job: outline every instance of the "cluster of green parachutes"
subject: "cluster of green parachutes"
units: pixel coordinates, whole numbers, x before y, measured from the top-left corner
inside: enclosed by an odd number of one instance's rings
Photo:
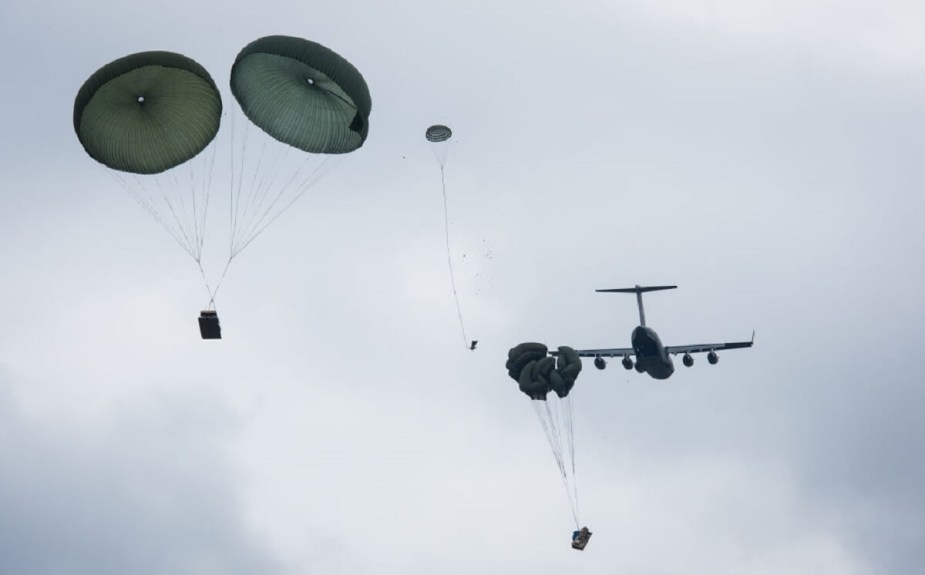
[[[74,127],[80,141],[89,155],[104,165],[117,170],[142,174],[159,173],[185,162],[200,153],[218,134],[222,111],[221,95],[212,77],[200,64],[182,54],[153,50],[120,58],[100,68],[83,84],[76,97],[74,109]],[[250,121],[278,141],[310,153],[337,154],[350,152],[362,146],[367,136],[371,102],[367,86],[361,74],[345,59],[321,45],[304,39],[285,36],[271,36],[256,40],[242,49],[232,65],[230,83],[235,98]]]
[[[533,400],[531,405],[549,443],[567,494],[576,529],[580,523],[575,461],[573,411],[570,393],[582,368],[581,359],[572,347],[558,346],[558,352],[549,357],[548,347],[540,343],[524,342],[509,350],[506,366],[509,376],[517,382],[521,391]]]
[[[559,346],[557,357],[548,356],[548,347],[540,343],[525,342],[518,345],[509,351],[506,367],[511,378],[518,382],[521,391],[534,400],[545,400],[548,393],[552,391],[561,399],[569,394],[582,367],[581,361],[574,349],[566,346]]]
[[[110,169],[114,177],[198,264],[205,280],[201,258],[210,199],[211,169],[199,179],[180,175],[173,169],[190,165],[216,139],[223,116],[222,95],[208,70],[187,56],[167,51],[151,51],[127,55],[100,68],[85,81],[75,98],[73,120],[76,135],[89,156]],[[268,36],[251,42],[238,53],[230,70],[230,90],[250,125],[256,126],[284,151],[271,158],[260,157],[246,175],[243,163],[229,194],[231,239],[223,277],[233,259],[318,179],[320,170],[295,172],[289,177],[271,171],[290,150],[305,157],[291,161],[301,171],[313,155],[324,157],[349,153],[363,146],[368,134],[371,99],[365,80],[354,66],[327,47],[305,39],[287,36]],[[215,290],[206,279],[206,287],[214,304]]]

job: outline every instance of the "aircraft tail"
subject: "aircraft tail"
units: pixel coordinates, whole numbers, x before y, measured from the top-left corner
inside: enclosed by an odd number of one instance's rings
[[[630,288],[622,288],[600,289],[596,290],[596,292],[617,293],[636,293],[640,319],[640,326],[646,326],[645,315],[642,300],[642,293],[672,289],[678,288],[676,285],[666,286],[637,286]]]

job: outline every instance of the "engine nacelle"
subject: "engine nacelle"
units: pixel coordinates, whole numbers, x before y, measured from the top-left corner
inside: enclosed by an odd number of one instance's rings
[[[633,361],[630,357],[626,356],[622,359],[622,364],[625,369],[629,370],[633,369],[634,365]]]
[[[718,355],[714,351],[710,351],[707,355],[708,362],[712,365],[714,365],[718,363],[719,359]]]
[[[605,359],[600,356],[596,356],[594,360],[594,364],[596,368],[600,370],[604,370],[606,367],[607,363]]]
[[[684,366],[689,367],[693,366],[694,362],[694,358],[688,353],[685,353],[682,358],[682,362]]]

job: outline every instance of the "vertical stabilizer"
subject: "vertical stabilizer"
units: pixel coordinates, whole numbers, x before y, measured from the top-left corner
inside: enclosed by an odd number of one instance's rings
[[[646,325],[644,308],[642,301],[642,294],[646,292],[657,291],[672,289],[676,289],[678,287],[674,285],[668,286],[637,286],[630,288],[622,288],[600,289],[596,290],[597,292],[606,293],[635,293],[637,297],[637,301],[639,312],[641,327]]]

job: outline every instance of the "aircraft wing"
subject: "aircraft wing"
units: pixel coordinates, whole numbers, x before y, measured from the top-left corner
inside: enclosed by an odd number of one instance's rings
[[[670,354],[687,353],[703,353],[712,351],[716,351],[728,349],[735,349],[752,347],[754,340],[754,331],[750,341],[733,342],[706,344],[701,344],[674,346],[665,346],[666,352]]]
[[[577,355],[581,357],[617,357],[630,356],[634,354],[634,350],[631,348],[610,348],[606,349],[598,349],[576,350]],[[554,356],[558,355],[558,352],[548,352]]]

